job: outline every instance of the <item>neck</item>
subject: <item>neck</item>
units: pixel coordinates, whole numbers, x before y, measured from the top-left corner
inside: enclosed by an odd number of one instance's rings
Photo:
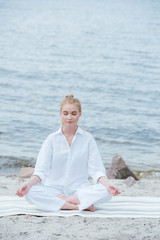
[[[70,127],[72,126],[63,126],[62,131],[63,134],[66,135],[75,135],[75,134],[77,130],[78,126],[76,125],[77,126],[72,127],[74,126]]]

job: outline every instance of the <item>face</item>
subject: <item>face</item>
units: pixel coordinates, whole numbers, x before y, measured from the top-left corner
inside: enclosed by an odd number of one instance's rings
[[[79,108],[78,108],[77,104],[73,103],[74,104],[67,103],[65,104],[64,104],[60,113],[63,125],[66,126],[77,126],[78,121],[80,116],[81,116],[81,112],[79,112]]]

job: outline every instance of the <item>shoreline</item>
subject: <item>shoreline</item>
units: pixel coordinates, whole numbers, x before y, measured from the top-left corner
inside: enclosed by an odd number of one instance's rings
[[[157,178],[148,178],[150,179],[144,178],[139,179],[141,180],[134,182],[136,183],[131,186],[127,186],[126,182],[125,184],[125,179],[108,179],[119,188],[122,196],[151,196],[160,197],[159,179]],[[22,185],[24,182],[28,181],[29,178],[25,178],[19,177],[16,175],[0,175],[0,180],[1,184],[0,189],[0,195],[10,195],[8,196],[14,195],[18,187]]]
[[[134,170],[129,167],[130,170],[135,174],[137,178],[141,180],[142,179],[159,179],[160,181],[160,170],[156,169],[146,170]],[[21,169],[23,168],[27,168],[24,166],[15,171],[14,167],[12,170],[7,169],[9,170],[5,171],[7,170],[4,171],[0,169],[0,176],[5,176],[16,175],[18,177],[19,174]],[[32,166],[28,166],[26,167],[34,167]],[[106,168],[106,172],[108,169],[110,168]]]
[[[88,218],[76,216],[70,217],[39,217],[27,215],[15,215],[13,216],[6,216],[0,218],[0,226],[3,230],[0,234],[0,239],[7,240],[17,239],[20,240],[32,240],[36,239],[47,240],[66,239],[73,240],[85,239],[104,240],[115,240],[119,239],[128,240],[133,239],[140,240],[144,239],[145,240],[159,239],[159,231],[160,219],[156,218]],[[125,180],[119,180],[115,179],[109,180],[112,182],[119,188],[121,192],[121,196],[149,196],[160,197],[159,184],[159,179],[146,179],[142,178],[130,187],[126,185]],[[7,176],[0,176],[0,195],[14,196],[17,189],[23,183],[29,179],[27,178],[25,179],[17,177],[16,175],[9,175]]]
[[[12,174],[12,175],[16,174],[18,176],[19,173],[22,168],[31,167],[35,168],[36,159],[30,159],[31,162],[29,164],[29,159],[24,158],[16,158],[12,156],[0,156],[1,163],[0,172],[0,176],[3,175],[8,175]],[[128,168],[135,174],[137,178],[141,179],[144,178],[148,179],[153,178],[158,178],[160,181],[160,165],[153,166],[151,165],[146,165],[141,168],[136,165],[137,166],[130,164],[126,159],[125,162]],[[113,159],[117,154],[115,154],[112,159],[109,165],[105,166],[106,172],[108,171],[111,166]],[[16,159],[19,161],[13,161],[13,159],[16,160]],[[118,153],[119,157],[121,157],[123,160],[123,156],[122,158]],[[4,160],[5,158],[5,162]]]

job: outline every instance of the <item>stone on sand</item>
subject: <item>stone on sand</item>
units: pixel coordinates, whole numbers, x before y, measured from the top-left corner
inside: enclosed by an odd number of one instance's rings
[[[27,178],[31,177],[34,171],[34,168],[32,167],[24,167],[26,168],[21,168],[20,172],[19,177],[23,178]]]
[[[136,180],[139,180],[136,176],[128,167],[122,157],[117,154],[113,157],[112,162],[110,168],[108,169],[106,173],[109,179],[125,179],[131,176]]]
[[[136,180],[131,176],[129,177],[124,180],[124,183],[129,187],[133,186],[136,182]]]

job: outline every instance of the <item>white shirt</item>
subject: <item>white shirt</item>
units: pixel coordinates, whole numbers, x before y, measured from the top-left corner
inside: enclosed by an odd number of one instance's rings
[[[41,183],[47,186],[64,187],[62,188],[72,187],[74,188],[86,183],[88,183],[88,178],[90,175],[93,179],[94,183],[97,183],[98,178],[102,176],[106,176],[105,169],[103,164],[95,141],[93,137],[88,133],[78,126],[78,128],[70,146],[62,132],[61,128],[57,131],[49,135],[43,144],[40,150],[37,160],[34,173],[33,175],[37,175],[41,178]]]

